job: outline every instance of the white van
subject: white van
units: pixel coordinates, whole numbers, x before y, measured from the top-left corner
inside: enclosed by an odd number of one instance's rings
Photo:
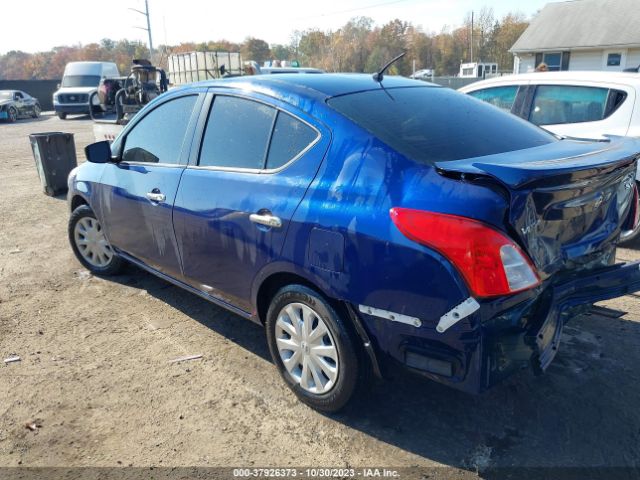
[[[65,119],[68,114],[86,114],[90,113],[90,107],[89,103],[92,93],[97,91],[98,85],[101,79],[119,77],[120,75],[116,64],[111,62],[71,62],[66,65],[61,85],[59,89],[54,93],[53,98],[54,109],[60,119]],[[96,95],[93,99],[93,108],[99,108],[99,101]]]

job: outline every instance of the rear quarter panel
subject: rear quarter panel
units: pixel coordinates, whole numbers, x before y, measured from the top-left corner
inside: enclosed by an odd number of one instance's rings
[[[417,329],[412,326],[370,317],[365,319],[368,328],[384,351],[398,353],[399,344],[406,338],[415,336],[448,338],[452,343],[461,342],[459,329],[454,333],[436,334],[435,328],[441,316],[470,296],[466,285],[452,265],[437,252],[409,240],[401,234],[391,220],[388,210],[398,206],[465,215],[502,227],[505,204],[501,196],[487,188],[441,177],[432,166],[420,165],[403,157],[342,116],[325,112],[330,118],[325,121],[333,127],[333,142],[317,176],[293,217],[281,258],[288,267],[318,285],[327,295],[354,305],[365,305],[420,318],[424,328]],[[462,329],[472,330],[477,326],[470,317]]]

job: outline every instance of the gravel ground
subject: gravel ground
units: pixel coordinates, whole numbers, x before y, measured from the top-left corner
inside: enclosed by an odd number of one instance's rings
[[[603,304],[629,313],[619,318],[596,315],[581,316],[567,326],[560,352],[546,374],[538,378],[526,371],[478,398],[409,376],[375,385],[368,396],[340,415],[324,416],[300,404],[284,386],[269,359],[263,329],[133,267],[120,277],[104,279],[91,276],[75,259],[66,239],[67,206],[64,197],[52,198],[42,194],[27,136],[32,132],[61,131],[74,133],[80,162],[84,145],[92,141],[91,122],[85,118],[63,121],[53,117],[0,125],[0,359],[16,353],[23,361],[0,366],[0,466],[211,466],[454,467],[462,474],[510,466],[555,467],[590,466],[640,467],[640,372],[640,295],[631,295]],[[202,353],[203,359],[170,365],[171,358]],[[619,258],[629,260],[640,257],[637,249],[620,249]]]

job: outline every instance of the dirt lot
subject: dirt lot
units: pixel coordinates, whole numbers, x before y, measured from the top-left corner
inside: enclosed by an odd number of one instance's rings
[[[611,466],[640,467],[640,296],[631,295],[605,304],[629,313],[620,318],[595,315],[580,317],[567,326],[560,352],[545,376],[535,377],[527,371],[480,397],[473,397],[409,376],[375,386],[369,396],[341,415],[323,416],[300,404],[281,382],[271,362],[261,328],[132,267],[127,274],[109,280],[93,277],[76,261],[66,240],[67,205],[64,199],[42,195],[27,136],[30,132],[57,131],[74,132],[79,158],[92,137],[90,122],[86,118],[61,121],[52,116],[0,127],[0,359],[16,353],[23,361],[4,366],[0,361],[0,467],[13,466],[309,466],[451,466],[467,473],[508,466]],[[203,359],[170,365],[169,360],[189,354],[203,354]],[[620,259],[640,258],[639,250],[623,249]],[[30,421],[39,425],[34,432],[24,427]]]

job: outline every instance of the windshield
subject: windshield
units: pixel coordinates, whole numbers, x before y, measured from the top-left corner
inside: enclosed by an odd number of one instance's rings
[[[558,141],[551,134],[517,117],[485,103],[447,88],[429,86],[380,89],[339,96],[328,100],[329,105],[367,130],[400,153],[416,161],[427,163],[465,159],[525,149]]]
[[[74,75],[70,76],[63,76],[62,87],[97,87],[100,81],[100,76],[86,75]]]
[[[13,92],[11,91],[0,91],[0,100],[14,99],[13,98]]]

